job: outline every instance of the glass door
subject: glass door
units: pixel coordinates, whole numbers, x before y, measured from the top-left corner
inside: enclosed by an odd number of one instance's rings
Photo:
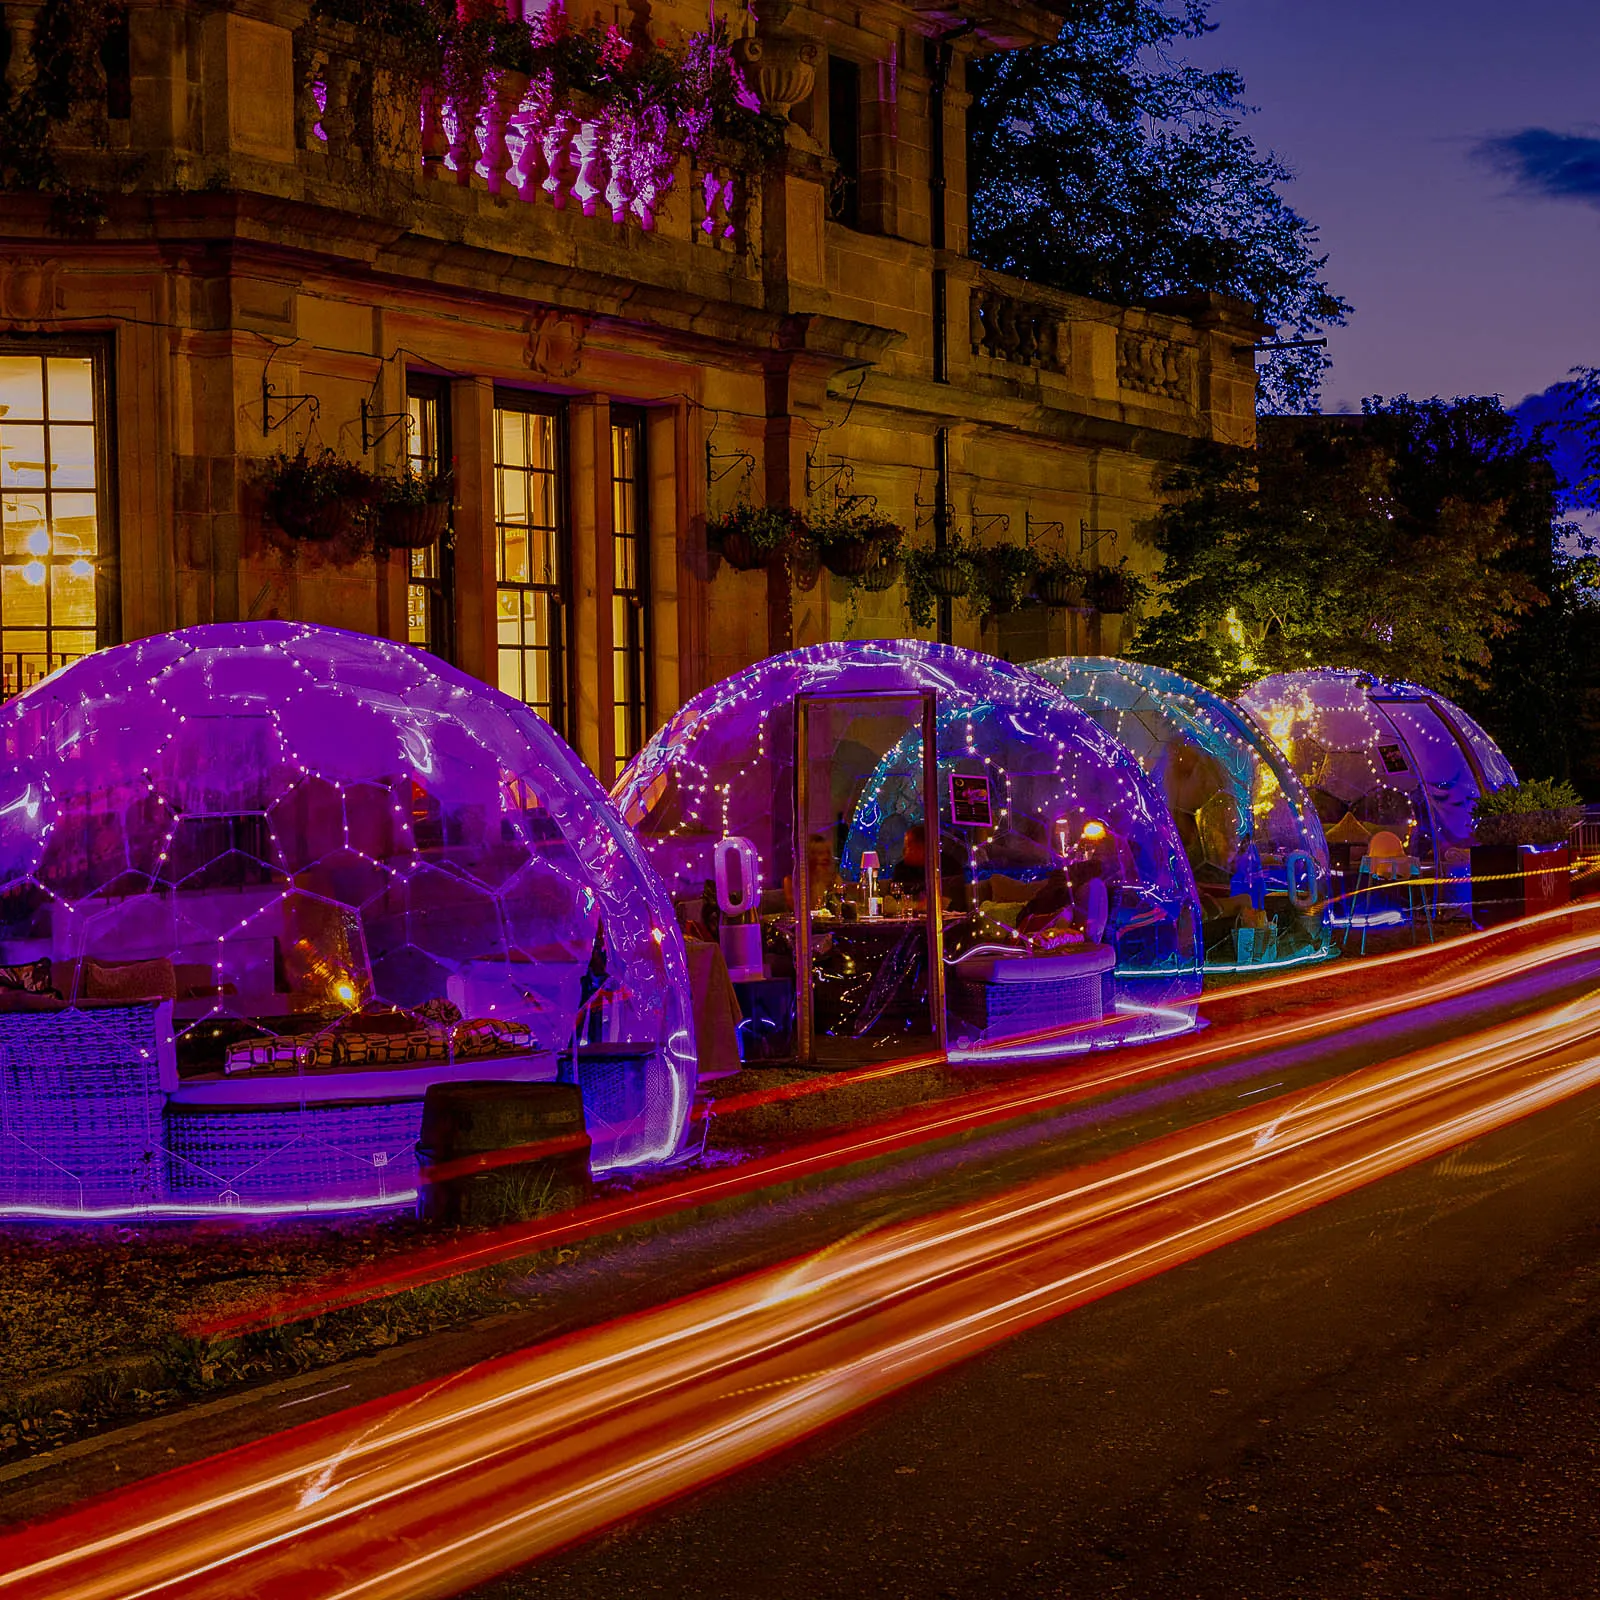
[[[800,695],[795,706],[796,825],[791,900],[794,912],[797,1055],[802,1062],[874,1059],[919,1046],[945,1049],[945,1031],[935,694],[922,692],[840,696]]]

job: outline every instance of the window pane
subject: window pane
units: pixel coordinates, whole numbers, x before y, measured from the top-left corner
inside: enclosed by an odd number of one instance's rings
[[[41,420],[43,416],[43,365],[37,357],[0,354],[0,423],[14,423],[30,420]]]
[[[50,429],[51,485],[54,489],[73,488],[91,489],[95,486],[94,431],[92,426],[78,425],[60,426],[52,425]]]
[[[497,498],[499,502],[499,516],[502,521],[525,523],[528,515],[527,494],[527,479],[524,472],[505,470],[497,473]]]
[[[96,499],[92,494],[69,493],[52,495],[52,548],[57,555],[69,558],[93,556],[98,551]]]
[[[23,565],[8,565],[0,569],[0,610],[6,631],[21,627],[43,627],[47,620],[46,565],[41,561],[30,561]]]
[[[55,564],[51,570],[51,620],[54,626],[93,630],[95,622],[95,583],[94,568],[86,561],[76,560],[65,565]]]
[[[19,693],[53,669],[92,652],[98,645],[99,561],[103,548],[98,483],[95,362],[85,355],[0,353],[0,491],[0,533],[0,695]]]
[[[521,675],[521,652],[502,648],[499,652],[498,686],[502,692],[518,700],[524,699]]]
[[[93,365],[90,359],[84,357],[48,359],[49,412],[52,421],[71,421],[94,422]]]
[[[432,396],[410,395],[407,401],[407,412],[412,422],[408,437],[408,458],[413,470],[423,474],[431,474],[436,468],[438,460],[437,427],[438,401]]]
[[[0,424],[0,485],[11,487],[43,487],[45,483],[45,429],[38,425],[17,425]]]
[[[45,522],[42,496],[7,494],[0,498],[0,520],[3,524],[3,536],[0,540],[0,552],[7,556],[37,555],[48,546],[48,535]]]

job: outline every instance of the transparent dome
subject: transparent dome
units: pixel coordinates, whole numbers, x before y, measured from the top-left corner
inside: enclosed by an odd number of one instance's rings
[[[1513,768],[1491,737],[1458,706],[1424,687],[1402,680],[1385,680],[1363,671],[1325,668],[1269,676],[1247,688],[1239,702],[1279,744],[1311,796],[1331,842],[1354,842],[1351,834],[1387,830],[1398,835],[1409,853],[1442,869],[1470,845],[1472,804],[1479,794],[1517,782]]]
[[[748,840],[760,887],[760,982],[753,948],[746,1028],[784,1034],[783,1005],[760,988],[791,984],[803,1014],[808,964],[816,1017],[793,1019],[799,1042],[844,1038],[857,1045],[936,1030],[941,986],[949,1044],[977,1050],[1016,1046],[1036,1033],[1041,1054],[1191,1026],[1200,979],[1194,882],[1175,827],[1156,790],[1122,746],[1038,679],[990,656],[913,640],[815,645],[766,660],[707,690],[686,705],[631,763],[612,795],[690,920],[713,914],[718,842]],[[795,916],[803,878],[811,918]],[[934,729],[935,760],[925,761],[925,730]],[[928,915],[936,884],[941,916]],[[942,978],[928,984],[936,952]]]
[[[1282,753],[1239,708],[1183,676],[1155,666],[1105,657],[1058,657],[1029,666],[1127,747],[1159,788],[1178,827],[1200,893],[1207,964],[1232,968],[1245,956],[1282,962],[1317,958],[1328,952],[1325,907],[1329,852],[1321,823],[1305,790]],[[1235,939],[1240,911],[1266,912],[1268,923],[1261,943]]]
[[[0,1169],[0,1204],[305,1206],[399,1199],[413,1189],[420,1100],[427,1083],[456,1078],[574,1079],[581,1083],[597,1169],[670,1156],[683,1132],[694,1076],[683,946],[663,889],[591,774],[545,723],[520,704],[409,647],[334,629],[265,622],[191,628],[87,656],[0,708],[0,1022],[12,1077]],[[54,1098],[76,1087],[104,1099],[69,1129]],[[31,1106],[31,1136],[11,1104]]]

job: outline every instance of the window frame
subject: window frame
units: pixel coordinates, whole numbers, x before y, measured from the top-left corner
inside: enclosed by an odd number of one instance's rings
[[[407,641],[452,665],[456,662],[454,501],[438,543],[423,550],[405,552]],[[434,471],[455,469],[451,427],[449,379],[435,374],[407,371],[406,396],[408,416],[413,399],[432,403],[434,410]],[[410,638],[411,597],[413,589],[420,590],[427,610],[427,628],[432,637],[425,643]],[[414,471],[418,457],[410,427],[406,431],[407,461]],[[423,571],[432,557],[437,569],[431,574]]]
[[[122,641],[120,568],[121,546],[118,512],[115,385],[114,380],[115,343],[113,334],[64,334],[48,332],[0,332],[0,355],[28,355],[44,361],[52,357],[87,358],[91,363],[91,381],[95,418],[93,423],[95,476],[96,527],[94,653],[113,646]],[[23,692],[19,658],[18,687],[11,695],[5,691],[3,669],[7,653],[3,647],[6,630],[3,603],[0,603],[0,703]],[[58,629],[47,621],[43,629],[46,674],[67,663],[53,663],[52,636]],[[13,563],[0,549],[0,566]],[[57,491],[47,483],[41,493],[53,496]]]
[[[654,655],[654,620],[647,412],[641,407],[614,404],[610,409],[610,475],[612,490],[611,675],[610,680],[614,767],[613,782],[648,739],[654,725],[655,692]],[[619,534],[615,517],[620,489],[627,480],[618,476],[617,433],[624,428],[633,434],[634,529],[627,535]],[[616,581],[618,542],[624,536],[633,544],[634,584],[629,590],[619,589]],[[617,637],[618,599],[628,599],[629,638],[624,642]],[[630,692],[625,702],[617,694],[618,673],[625,660]],[[619,738],[624,713],[634,721],[628,740]]]
[[[540,392],[495,385],[492,410],[497,414],[491,429],[490,454],[492,509],[490,524],[494,558],[495,684],[500,685],[501,644],[499,638],[501,593],[511,590],[548,595],[554,607],[551,645],[551,700],[548,722],[568,743],[574,743],[573,716],[574,629],[573,582],[574,551],[572,529],[568,407],[565,398]],[[557,568],[555,584],[509,582],[502,577],[504,524],[500,514],[500,461],[498,413],[505,411],[550,417],[554,481],[552,542]],[[524,698],[527,684],[526,659],[529,648],[524,642],[516,647],[524,659],[522,682],[524,694],[515,696],[541,716],[537,706]]]
[[[866,69],[853,57],[829,51],[826,58],[827,64],[825,92],[828,111],[828,155],[839,164],[831,179],[825,201],[827,220],[855,231],[870,231],[863,227],[862,184],[864,161],[864,104]],[[840,130],[836,129],[835,108],[842,101],[848,101],[848,116],[853,136],[849,162],[839,153]],[[848,78],[853,94],[836,94],[836,66],[840,77]]]

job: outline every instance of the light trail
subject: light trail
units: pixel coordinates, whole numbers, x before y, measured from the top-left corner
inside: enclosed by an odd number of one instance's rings
[[[1588,997],[1365,1068],[1306,1092],[1231,1113],[1092,1165],[923,1218],[855,1236],[805,1258],[317,1422],[151,1481],[0,1542],[2,1600],[169,1600],[247,1595],[276,1600],[396,1600],[448,1594],[742,1466],[1001,1339],[1600,1084],[1600,1006]]]
[[[1305,1043],[1531,974],[1547,965],[1596,952],[1600,907],[1593,904],[1546,913],[1514,926],[1468,936],[1447,946],[1417,949],[1375,959],[1351,971],[1408,965],[1426,954],[1443,958],[1440,971],[1389,994],[1332,1005],[1286,1022],[1218,1024],[1204,1035],[1186,1035],[1182,1043],[1130,1050],[1121,1058],[1077,1059],[1070,1065],[926,1104],[786,1150],[662,1183],[620,1199],[595,1202],[547,1220],[504,1226],[466,1240],[431,1245],[360,1271],[329,1278],[265,1309],[253,1308],[193,1323],[186,1331],[195,1336],[226,1337],[326,1313],[760,1189],[793,1182],[1012,1119],[1044,1112],[1243,1055]],[[1341,970],[1324,968],[1315,977],[1281,978],[1219,992],[1219,998],[1290,988],[1302,991]],[[1539,938],[1548,924],[1576,917],[1588,929]],[[1492,941],[1505,941],[1514,947],[1492,956]],[[893,1063],[864,1070],[875,1077],[894,1067]]]

